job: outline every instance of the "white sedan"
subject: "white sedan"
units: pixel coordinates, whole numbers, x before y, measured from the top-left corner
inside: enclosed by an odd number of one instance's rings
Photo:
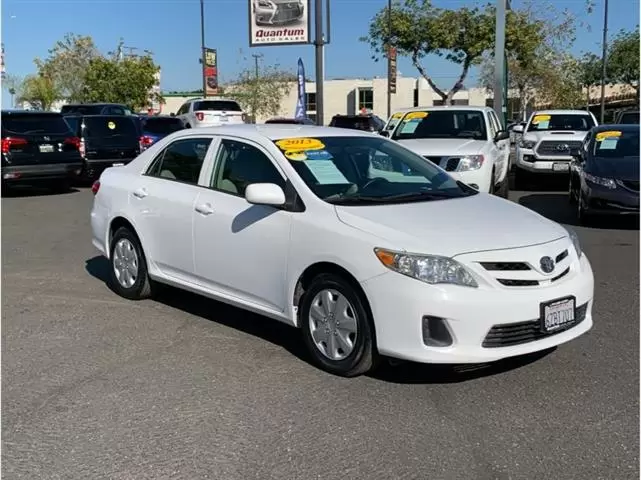
[[[380,355],[427,363],[472,363],[487,362],[547,349],[578,337],[592,328],[593,273],[574,233],[536,213],[507,200],[476,191],[399,144],[378,135],[325,127],[289,125],[243,125],[180,131],[162,139],[126,166],[108,168],[92,188],[95,195],[91,216],[93,243],[110,261],[112,289],[133,301],[150,296],[158,282],[189,290],[298,327],[314,362],[320,367],[338,375],[354,376],[372,369]]]

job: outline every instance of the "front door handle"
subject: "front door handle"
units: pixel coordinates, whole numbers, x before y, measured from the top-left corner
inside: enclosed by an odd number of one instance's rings
[[[133,193],[134,196],[140,199],[145,198],[148,194],[146,189],[145,188],[142,188],[135,190]]]
[[[209,215],[215,212],[214,211],[214,210],[210,203],[204,203],[206,204],[197,205],[194,210],[203,215]]]

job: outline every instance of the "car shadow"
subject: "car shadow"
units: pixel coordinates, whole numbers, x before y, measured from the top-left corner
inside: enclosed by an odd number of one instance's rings
[[[577,219],[576,211],[576,207],[570,204],[566,193],[540,193],[524,195],[518,199],[518,203],[556,222],[573,226],[583,226],[595,229],[637,230],[639,230],[639,216],[611,216],[595,217],[589,225],[580,225]]]
[[[5,187],[2,188],[2,198],[17,198],[30,197],[53,196],[73,194],[79,192],[79,190],[72,187],[65,191],[55,191],[50,188],[33,186],[13,186],[9,188]]]
[[[525,185],[521,185],[517,190],[515,183],[514,176],[514,172],[512,169],[508,179],[511,191],[518,192],[561,192],[568,191],[569,185],[569,175],[549,174],[539,174],[526,177]]]
[[[284,349],[301,361],[311,364],[311,358],[307,352],[298,330],[283,323],[180,289],[160,284],[154,296],[154,301],[259,338]],[[371,378],[389,383],[408,384],[439,384],[458,383],[498,374],[523,367],[544,357],[556,349],[554,348],[544,351],[491,363],[460,365],[428,365],[411,362],[399,362],[384,358],[377,369],[367,375]],[[110,266],[108,260],[102,256],[96,256],[86,261],[85,269],[93,277],[107,284]]]

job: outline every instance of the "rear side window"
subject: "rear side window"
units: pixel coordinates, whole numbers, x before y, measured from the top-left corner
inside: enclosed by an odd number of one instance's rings
[[[223,111],[242,112],[240,105],[236,102],[232,101],[214,100],[206,100],[202,101],[195,102],[193,109],[195,111]]]
[[[640,120],[638,112],[628,112],[622,114],[620,119],[620,123],[623,124],[639,124]]]
[[[2,115],[2,130],[8,134],[21,134],[25,135],[32,134],[71,134],[69,126],[61,115],[43,114],[33,114],[17,115]]]
[[[197,185],[201,170],[209,147],[211,143],[212,139],[208,138],[192,138],[179,140],[172,143],[160,154],[156,158],[149,169],[146,175]]]
[[[372,129],[372,123],[370,119],[366,117],[362,118],[344,117],[334,117],[332,121],[332,126],[339,128],[355,129],[360,130],[364,130],[368,131]]]
[[[143,119],[142,123],[144,131],[153,134],[169,134],[184,128],[183,124],[181,120],[177,118],[147,118]]]
[[[102,113],[102,106],[84,105],[69,105],[61,107],[61,114],[70,114],[72,113],[82,115],[98,115]]]
[[[64,118],[64,121],[68,124],[70,129],[75,135],[79,135],[80,126],[82,117],[81,117],[68,116]]]
[[[83,135],[88,138],[136,137],[140,137],[136,122],[133,117],[125,116],[118,116],[104,117],[85,117]]]

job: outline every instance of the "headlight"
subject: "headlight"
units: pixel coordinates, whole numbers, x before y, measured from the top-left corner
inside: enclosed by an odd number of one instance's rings
[[[260,7],[267,8],[274,8],[274,6],[271,1],[267,0],[259,0],[258,4]]]
[[[592,175],[588,173],[583,172],[583,175],[586,181],[611,189],[616,189],[616,182],[612,179],[604,178]]]
[[[519,142],[519,144],[520,148],[527,149],[533,149],[536,144],[536,141],[529,140],[525,140],[521,139]]]
[[[572,229],[568,227],[564,227],[567,231],[575,249],[578,257],[580,258],[582,255],[582,251],[579,239],[577,233]]]
[[[457,167],[455,171],[457,172],[461,172],[480,169],[483,164],[484,160],[484,155],[470,155],[461,157]]]
[[[465,267],[451,258],[438,256],[411,254],[376,248],[374,250],[377,257],[385,266],[394,271],[430,284],[452,284],[471,287],[478,287],[477,283]]]

